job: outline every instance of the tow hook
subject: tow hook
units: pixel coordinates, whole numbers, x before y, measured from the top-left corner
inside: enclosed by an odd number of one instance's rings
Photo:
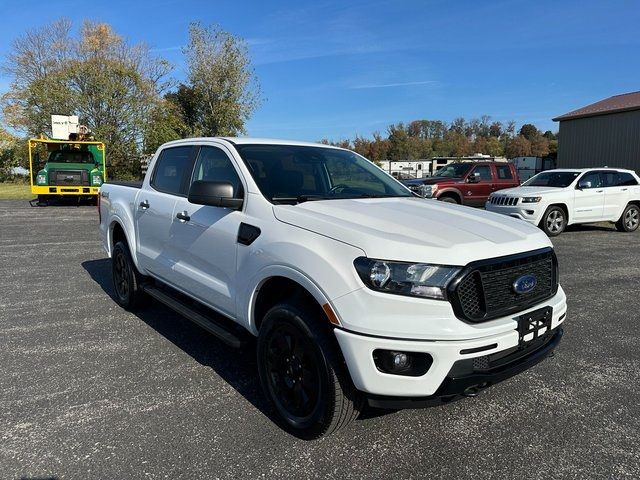
[[[470,398],[477,397],[481,392],[483,390],[489,386],[490,385],[486,382],[480,384],[468,387],[463,391],[462,396]]]

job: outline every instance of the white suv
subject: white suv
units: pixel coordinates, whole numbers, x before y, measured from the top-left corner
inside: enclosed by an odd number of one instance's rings
[[[619,231],[628,232],[636,231],[640,223],[640,179],[634,171],[608,168],[596,169],[558,169],[541,172],[518,187],[504,190],[491,194],[486,204],[487,210],[521,219],[539,226],[550,236],[556,236],[563,232],[567,225],[597,222],[614,222]]]

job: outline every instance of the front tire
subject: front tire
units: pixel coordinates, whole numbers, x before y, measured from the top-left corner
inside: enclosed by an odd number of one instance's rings
[[[138,271],[132,260],[127,244],[119,240],[114,246],[112,256],[112,278],[116,302],[122,307],[128,310],[132,310],[141,305],[144,295],[142,285],[144,278]]]
[[[640,207],[635,204],[629,204],[625,209],[622,214],[620,218],[616,223],[616,227],[618,231],[625,232],[632,232],[638,229],[640,222]]]
[[[258,367],[262,389],[274,407],[281,427],[298,437],[309,440],[327,435],[345,427],[358,417],[361,409],[362,401],[352,382],[343,360],[333,332],[324,319],[309,309],[293,303],[282,303],[271,308],[265,316],[259,333],[257,349]]]
[[[566,213],[562,208],[555,206],[551,206],[546,211],[541,220],[540,226],[549,237],[554,237],[560,235],[565,230],[567,223]]]
[[[438,200],[447,203],[460,204],[460,202],[454,197],[450,195],[446,195],[439,197]]]

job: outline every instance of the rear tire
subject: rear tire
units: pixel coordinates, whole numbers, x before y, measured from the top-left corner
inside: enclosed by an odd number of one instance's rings
[[[638,229],[640,222],[640,207],[635,204],[629,204],[625,209],[622,214],[619,220],[615,224],[618,231],[625,232],[632,232]]]
[[[122,307],[128,310],[132,310],[141,305],[144,297],[142,286],[144,280],[144,276],[140,274],[132,260],[127,243],[120,241],[115,244],[112,255],[112,276],[115,300]]]
[[[550,237],[554,237],[560,235],[565,230],[567,223],[567,217],[565,212],[561,207],[551,206],[545,212],[540,223],[540,228]]]
[[[282,303],[271,308],[265,316],[259,332],[257,350],[258,368],[263,391],[274,407],[278,422],[285,430],[300,438],[311,440],[333,433],[345,427],[358,417],[362,407],[362,398],[353,385],[332,330],[324,319],[310,309],[294,303]]]
[[[450,195],[446,195],[439,197],[438,200],[447,203],[460,204],[460,202],[454,197]]]

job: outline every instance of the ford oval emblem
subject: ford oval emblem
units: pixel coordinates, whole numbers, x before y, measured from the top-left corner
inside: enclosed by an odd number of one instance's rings
[[[516,294],[523,294],[531,292],[535,288],[537,284],[537,278],[533,275],[525,275],[518,278],[513,282],[513,289]]]

